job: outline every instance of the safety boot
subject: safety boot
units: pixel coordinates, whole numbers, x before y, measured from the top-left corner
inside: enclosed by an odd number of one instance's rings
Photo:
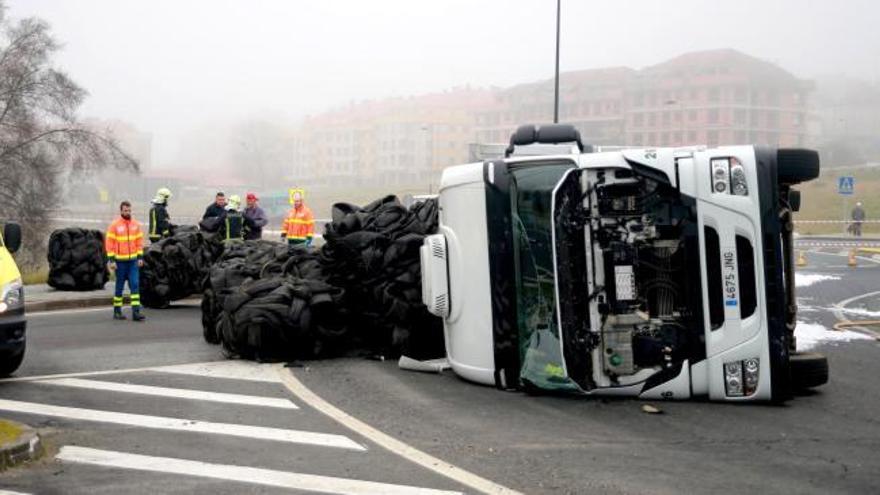
[[[113,319],[116,320],[125,320],[127,319],[125,315],[123,313],[121,308],[115,307],[113,313]]]
[[[139,307],[134,307],[132,310],[132,320],[135,321],[143,321],[147,318],[146,317],[140,313],[140,311]]]

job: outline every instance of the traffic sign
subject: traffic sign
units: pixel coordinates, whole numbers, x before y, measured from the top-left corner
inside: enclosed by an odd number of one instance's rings
[[[854,176],[842,176],[838,178],[838,193],[842,195],[854,195]]]

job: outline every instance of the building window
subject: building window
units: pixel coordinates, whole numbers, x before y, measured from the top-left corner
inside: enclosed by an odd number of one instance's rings
[[[747,88],[740,87],[736,87],[734,91],[734,101],[739,104],[743,104],[747,103],[748,93]]]
[[[767,121],[767,127],[772,128],[777,128],[779,125],[779,112],[768,112],[766,117]]]
[[[653,128],[656,124],[656,115],[653,113],[649,113],[648,116],[648,126]]]
[[[688,131],[688,141],[691,143],[695,143],[697,140],[697,135],[696,131]]]
[[[718,124],[719,122],[719,111],[716,107],[715,109],[711,109],[708,111],[707,122],[710,124]]]
[[[798,127],[801,125],[802,121],[801,115],[797,113],[795,113],[792,117],[792,122],[793,126]]]
[[[746,123],[746,111],[744,110],[739,110],[739,109],[734,111],[734,123],[737,124],[741,125]]]
[[[735,134],[735,141],[737,141],[733,144],[745,144],[746,140],[746,133],[743,131],[737,131]]]
[[[633,124],[636,126],[642,126],[644,121],[643,114],[641,113],[635,113],[633,117]]]
[[[710,102],[716,102],[720,101],[720,89],[718,88],[711,88],[709,91],[708,98]]]
[[[689,110],[688,115],[689,120],[692,122],[696,121],[698,116],[698,114],[697,110]]]
[[[711,130],[707,132],[707,144],[710,146],[717,146],[719,142],[718,137],[718,131],[714,130]]]

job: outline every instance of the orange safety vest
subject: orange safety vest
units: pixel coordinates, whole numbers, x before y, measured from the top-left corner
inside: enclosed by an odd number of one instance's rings
[[[109,260],[116,261],[125,261],[142,258],[143,254],[143,234],[140,224],[134,220],[126,220],[120,216],[114,222],[110,224],[105,237],[105,248]]]
[[[290,209],[282,225],[282,230],[286,235],[288,240],[304,240],[311,239],[314,235],[314,218],[311,210],[307,206],[303,205],[300,209],[294,208]]]

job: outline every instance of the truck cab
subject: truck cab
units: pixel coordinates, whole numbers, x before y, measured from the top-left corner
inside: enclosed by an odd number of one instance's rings
[[[423,300],[431,312],[443,318],[448,359],[453,370],[465,379],[498,387],[595,395],[620,395],[656,399],[685,399],[701,396],[724,401],[786,401],[797,389],[827,382],[827,363],[822,355],[798,356],[794,334],[796,319],[791,213],[799,208],[799,194],[792,186],[819,176],[819,154],[809,150],[740,146],[601,150],[585,146],[573,126],[522,126],[512,137],[505,158],[451,167],[444,171],[439,192],[439,233],[426,238],[422,251]],[[555,145],[556,154],[542,154]],[[528,151],[543,146],[541,155]]]
[[[21,230],[19,225],[14,223],[6,223],[0,236],[0,376],[7,376],[17,370],[23,360],[25,352],[25,344],[26,320],[24,310],[24,293],[20,271],[11,255],[19,249],[21,242]]]

